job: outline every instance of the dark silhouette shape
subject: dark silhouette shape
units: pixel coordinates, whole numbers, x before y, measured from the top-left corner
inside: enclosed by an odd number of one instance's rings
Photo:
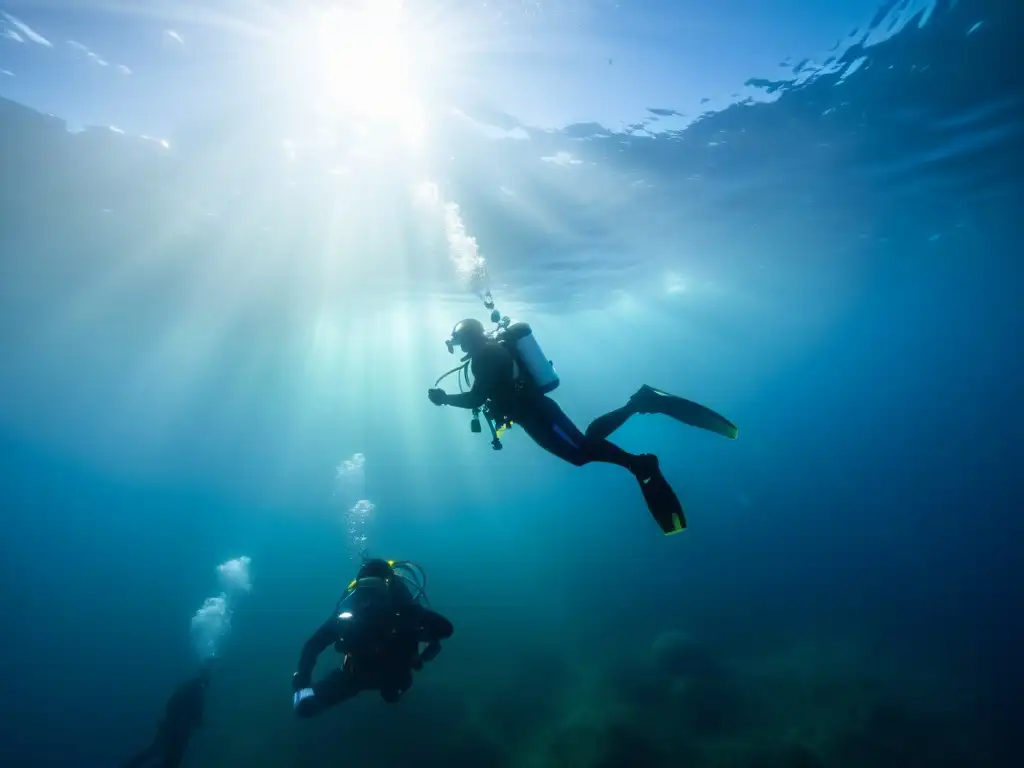
[[[422,669],[424,663],[433,660],[441,650],[440,641],[451,637],[454,628],[448,619],[416,602],[401,578],[395,576],[388,561],[370,560],[339,602],[336,612],[306,641],[292,682],[294,710],[299,717],[313,716],[364,691],[376,690],[387,703],[396,703],[412,684],[412,672]],[[318,656],[332,644],[344,657],[343,665],[314,684],[311,678]],[[420,643],[428,646],[420,653]]]
[[[685,530],[686,519],[678,498],[662,474],[657,456],[628,453],[607,439],[633,415],[656,413],[732,438],[736,438],[737,428],[711,409],[646,385],[642,386],[625,405],[595,419],[583,434],[554,400],[547,396],[559,383],[551,365],[542,362],[544,381],[538,382],[532,370],[542,356],[528,325],[519,323],[503,328],[495,335],[488,334],[480,321],[470,318],[457,323],[447,344],[451,352],[457,345],[464,352],[474,378],[471,391],[451,395],[436,387],[427,392],[432,403],[484,412],[489,421],[501,426],[518,425],[542,448],[576,467],[593,462],[609,463],[625,468],[636,478],[651,514],[667,536]],[[518,350],[524,342],[532,345],[532,351],[525,354]],[[500,445],[497,431],[492,445],[497,449]]]
[[[214,661],[210,659],[205,662],[196,676],[180,684],[168,699],[164,715],[151,744],[123,764],[123,768],[139,768],[143,766],[156,765],[166,768],[176,768],[182,763],[190,739],[195,730],[202,726],[205,697]]]

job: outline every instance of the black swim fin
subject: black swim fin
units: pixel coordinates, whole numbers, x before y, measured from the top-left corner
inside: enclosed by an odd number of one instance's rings
[[[688,425],[707,430],[731,439],[736,439],[738,435],[738,428],[718,413],[702,405],[649,386],[644,384],[630,399],[630,403],[636,408],[637,412],[646,414],[653,413],[666,415]]]
[[[633,469],[652,517],[666,536],[681,532],[686,529],[687,523],[683,509],[677,496],[662,474],[656,456],[645,454]]]

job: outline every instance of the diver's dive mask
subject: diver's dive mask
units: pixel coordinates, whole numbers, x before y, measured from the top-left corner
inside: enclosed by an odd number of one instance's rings
[[[494,338],[496,334],[508,328],[511,322],[510,318],[502,315],[497,309],[493,309],[493,303],[487,306],[492,309],[489,320],[497,326],[493,331],[486,331],[480,322],[471,318],[459,322],[453,329],[451,336],[444,342],[449,354],[454,354],[456,346],[461,347],[465,335],[478,335],[488,338]]]

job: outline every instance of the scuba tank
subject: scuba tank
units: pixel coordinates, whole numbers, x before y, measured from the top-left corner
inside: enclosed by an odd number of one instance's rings
[[[377,577],[365,577],[353,581],[345,592],[338,600],[334,612],[339,615],[344,614],[351,616],[383,605],[387,605],[391,603],[390,585],[384,579]]]
[[[505,345],[512,355],[515,366],[514,374],[516,379],[543,394],[550,393],[559,386],[560,380],[551,362],[546,356],[533,335],[531,327],[526,322],[517,322],[506,327],[497,334],[496,339]]]
[[[414,604],[429,608],[429,601],[426,594],[426,574],[423,567],[413,561],[389,561],[383,561],[391,570],[390,579],[375,575],[358,577],[351,582],[336,603],[334,614],[344,627],[342,637],[334,643],[335,650],[344,656],[347,664],[352,657],[372,655],[379,648],[382,638],[394,631],[396,613],[405,605]]]
[[[397,599],[398,603],[417,603],[429,608],[429,600],[426,593],[427,578],[424,568],[413,560],[385,561],[392,571],[392,576],[386,579],[376,576],[362,576],[352,580],[337,601],[335,607],[335,615],[347,610],[357,609],[379,602],[390,602]]]

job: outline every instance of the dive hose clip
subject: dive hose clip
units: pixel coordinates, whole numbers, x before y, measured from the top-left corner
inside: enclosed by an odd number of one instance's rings
[[[474,408],[472,411],[472,418],[470,424],[470,429],[472,433],[480,433],[482,430],[480,422],[480,418],[481,412],[488,425],[492,437],[491,444],[492,449],[496,451],[503,449],[503,445],[498,436],[494,421],[487,408]]]

